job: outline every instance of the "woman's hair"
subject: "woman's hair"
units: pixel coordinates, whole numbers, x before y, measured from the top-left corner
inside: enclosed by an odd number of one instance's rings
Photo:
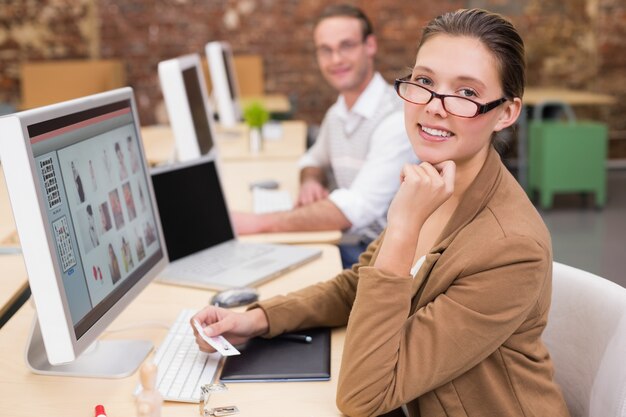
[[[326,7],[317,18],[314,26],[316,27],[322,20],[333,17],[350,17],[358,19],[360,21],[362,30],[363,40],[365,40],[368,36],[373,34],[373,27],[371,22],[362,10],[350,4],[337,4]]]
[[[501,15],[480,9],[461,9],[454,12],[446,13],[435,18],[425,27],[417,50],[430,38],[439,34],[445,34],[455,36],[465,36],[477,38],[493,53],[497,63],[504,96],[510,99],[523,96],[525,84],[525,56],[523,40],[512,24]]]

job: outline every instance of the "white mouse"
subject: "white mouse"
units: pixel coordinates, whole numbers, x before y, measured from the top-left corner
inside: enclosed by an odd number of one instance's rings
[[[261,180],[253,182],[249,184],[251,190],[255,188],[270,189],[276,189],[280,186],[279,185],[278,181],[272,179],[269,179],[265,180]]]

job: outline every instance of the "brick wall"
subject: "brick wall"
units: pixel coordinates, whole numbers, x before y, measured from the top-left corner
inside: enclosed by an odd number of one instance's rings
[[[84,58],[94,54],[98,43],[96,28],[96,5],[90,0],[43,1],[39,0],[26,0],[14,1],[0,0],[0,102],[19,107],[19,62],[31,60],[65,59]]]
[[[19,104],[19,60],[92,57],[123,59],[126,64],[129,83],[135,88],[143,125],[154,123],[154,107],[161,99],[156,70],[158,61],[187,53],[203,52],[204,44],[211,40],[228,40],[236,53],[253,53],[263,55],[267,93],[285,93],[295,100],[297,107],[296,117],[318,124],[325,110],[336,98],[317,70],[312,42],[312,20],[330,0],[23,0],[9,4],[0,3],[0,101]],[[615,139],[612,144],[612,156],[626,157],[626,120],[623,116],[626,110],[626,7],[623,0],[568,0],[558,1],[530,0],[415,0],[411,1],[370,0],[353,2],[365,10],[372,19],[379,41],[378,68],[389,81],[412,65],[421,27],[436,14],[461,7],[483,7],[502,13],[514,22],[524,37],[527,46],[529,84],[567,87],[612,94],[620,99],[620,103],[602,111],[584,108],[579,111],[607,122]]]

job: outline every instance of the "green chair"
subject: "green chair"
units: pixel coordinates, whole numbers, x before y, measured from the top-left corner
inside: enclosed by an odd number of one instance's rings
[[[606,200],[606,164],[608,131],[606,125],[600,123],[572,121],[570,116],[570,122],[535,120],[531,121],[529,131],[529,158],[528,162],[529,178],[529,192],[538,191],[542,208],[551,208],[553,201],[553,194],[563,192],[595,192],[595,202],[598,207],[603,207]]]

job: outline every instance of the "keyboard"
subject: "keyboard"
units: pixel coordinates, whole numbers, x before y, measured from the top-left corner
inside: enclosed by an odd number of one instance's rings
[[[200,387],[205,384],[211,383],[221,358],[219,353],[208,354],[200,351],[195,341],[192,328],[188,320],[197,312],[191,309],[182,310],[155,354],[154,361],[158,368],[157,381],[156,386],[165,400],[170,401],[198,403],[201,399]],[[141,384],[136,389],[136,395],[141,391]]]
[[[293,209],[293,202],[289,192],[282,190],[270,190],[257,187],[252,189],[253,205],[253,211],[258,214],[275,212],[280,211],[287,211]]]
[[[216,275],[243,263],[266,254],[276,249],[270,245],[232,241],[212,248],[209,252],[204,252],[199,256],[190,257],[186,262],[185,270],[193,273],[210,277]]]

